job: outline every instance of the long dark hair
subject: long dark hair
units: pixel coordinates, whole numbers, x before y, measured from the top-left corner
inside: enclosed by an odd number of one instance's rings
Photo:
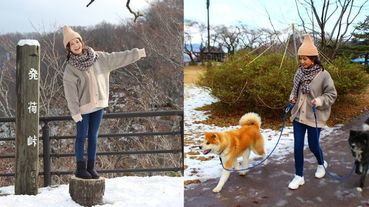
[[[323,72],[324,70],[324,68],[319,57],[320,56],[307,56],[314,64],[319,65],[322,69]]]

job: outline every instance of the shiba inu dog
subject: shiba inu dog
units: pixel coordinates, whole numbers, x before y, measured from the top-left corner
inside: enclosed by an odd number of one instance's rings
[[[251,112],[242,116],[239,122],[240,127],[239,129],[221,132],[205,132],[204,141],[202,147],[204,155],[211,152],[219,155],[224,163],[224,169],[218,184],[213,190],[213,192],[220,192],[223,186],[229,177],[230,175],[230,169],[234,168],[236,170],[240,169],[237,160],[238,157],[242,156],[243,160],[241,165],[241,169],[247,169],[249,162],[249,157],[251,150],[255,153],[264,157],[265,157],[264,140],[260,131],[261,123],[261,119],[259,115],[255,113]],[[246,171],[244,170],[239,172],[240,175],[245,175]]]

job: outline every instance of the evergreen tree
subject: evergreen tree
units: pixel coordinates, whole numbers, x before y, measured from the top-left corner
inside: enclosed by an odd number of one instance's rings
[[[346,44],[341,47],[339,51],[341,55],[348,56],[352,58],[363,57],[367,57],[369,52],[369,16],[366,16],[365,20],[361,22],[360,22],[355,26],[355,30],[352,34],[352,39]]]
[[[355,28],[356,32],[352,34],[353,36],[352,45],[353,43],[353,48],[357,50],[357,52],[361,52],[361,56],[363,56],[365,60],[366,70],[369,74],[368,62],[369,64],[369,16],[366,16],[366,19],[362,22],[359,23]]]
[[[356,32],[353,33],[353,43],[360,44],[360,45],[364,45],[368,46],[369,44],[369,17],[368,15],[364,21],[359,23],[355,28]]]

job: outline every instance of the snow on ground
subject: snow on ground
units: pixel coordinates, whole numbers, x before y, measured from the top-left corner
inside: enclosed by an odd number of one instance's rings
[[[209,90],[192,85],[185,85],[184,91],[185,137],[185,164],[187,167],[185,170],[184,180],[198,180],[203,181],[220,176],[222,168],[218,157],[214,154],[202,155],[198,148],[202,141],[203,132],[208,131],[222,131],[236,128],[239,126],[224,127],[220,127],[198,123],[196,121],[206,120],[207,116],[203,111],[194,110],[198,107],[206,105],[218,100],[211,96]],[[110,179],[106,179],[106,187],[103,204],[97,206],[110,207],[134,207],[138,206],[151,207],[182,207],[184,202],[184,195],[183,191],[184,187],[183,178],[175,177],[162,177],[158,176],[150,177],[135,177],[122,177]],[[0,207],[37,207],[42,206],[65,207],[77,207],[79,205],[72,201],[68,192],[68,185],[62,185],[55,187],[39,188],[39,194],[34,196],[26,195],[14,195],[14,186],[4,187],[0,187]],[[285,157],[293,155],[293,136],[291,127],[286,127],[283,132],[280,142],[270,158],[274,160],[273,162],[282,162]],[[278,139],[280,130],[262,129],[262,133],[265,140],[265,147],[268,155],[272,151]],[[328,134],[332,133],[336,128],[327,128],[322,131],[322,140]],[[253,159],[258,157],[251,152],[251,165],[255,164],[259,161]],[[281,127],[282,125],[282,116],[281,118]]]
[[[183,185],[183,177],[164,177],[160,176],[146,177],[140,177],[130,176],[128,177],[121,177],[109,179],[106,179],[106,187],[102,205],[98,205],[95,207],[135,207],[139,206],[146,207],[183,207],[184,200]],[[0,187],[0,207],[38,207],[42,206],[63,207],[76,207],[80,206],[71,199],[69,192],[68,185],[62,185],[55,187],[39,188],[39,194],[34,196],[30,195],[14,195],[14,186],[4,187]]]
[[[217,178],[221,175],[222,167],[220,164],[219,157],[214,154],[202,155],[198,147],[202,143],[203,137],[202,137],[205,131],[223,131],[237,128],[239,126],[224,127],[220,127],[198,123],[196,121],[206,120],[207,116],[204,111],[198,111],[196,108],[216,102],[218,100],[210,95],[210,90],[193,85],[184,85],[184,94],[185,134],[185,145],[184,149],[185,153],[185,173],[184,177],[185,181],[198,180],[202,182],[208,179]],[[281,162],[287,156],[293,156],[293,134],[292,127],[285,127],[282,136],[278,145],[270,158],[274,160],[273,162]],[[262,127],[262,132],[265,142],[265,148],[268,155],[271,152],[275,146],[280,135],[280,130],[264,129]],[[337,128],[326,128],[322,130],[322,140],[323,138]],[[250,165],[254,165],[258,163],[258,160],[253,160],[254,158],[258,158],[260,156],[251,153],[250,158]],[[281,127],[283,118],[281,113]],[[246,114],[249,111],[245,111]]]

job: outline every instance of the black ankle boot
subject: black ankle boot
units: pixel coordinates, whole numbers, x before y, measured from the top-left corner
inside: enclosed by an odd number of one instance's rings
[[[97,179],[99,178],[99,174],[97,172],[95,168],[95,160],[88,160],[87,165],[87,170],[91,175],[93,179]]]
[[[84,160],[80,161],[77,161],[77,169],[75,175],[76,177],[84,179],[91,179],[92,177],[90,173],[86,170],[86,161]]]

